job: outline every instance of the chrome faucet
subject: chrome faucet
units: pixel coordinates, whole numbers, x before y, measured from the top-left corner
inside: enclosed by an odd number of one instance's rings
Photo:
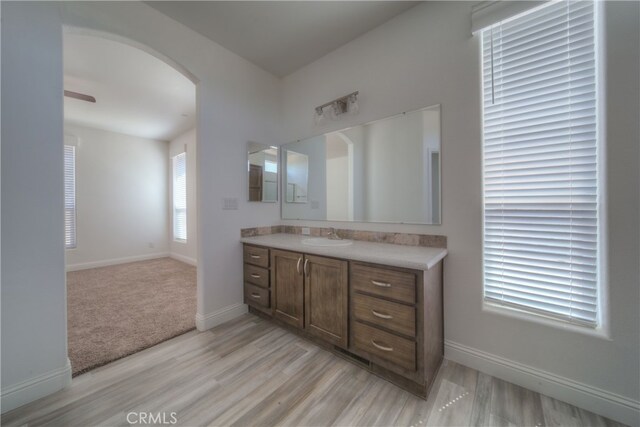
[[[331,227],[330,229],[329,227],[329,231],[327,235],[328,239],[333,240],[342,240],[342,239],[338,234],[335,229],[336,228]]]

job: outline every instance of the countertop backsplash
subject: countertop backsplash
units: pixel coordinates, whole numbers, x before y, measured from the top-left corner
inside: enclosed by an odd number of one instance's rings
[[[351,240],[412,246],[443,248],[447,248],[447,236],[435,235],[408,233],[355,230],[347,229],[341,229],[335,228],[335,232],[342,238]],[[241,237],[253,237],[280,233],[293,234],[302,234],[302,228],[309,228],[310,236],[315,237],[327,236],[331,228],[327,227],[307,227],[284,225],[276,225],[274,226],[268,226],[248,228],[241,229]]]

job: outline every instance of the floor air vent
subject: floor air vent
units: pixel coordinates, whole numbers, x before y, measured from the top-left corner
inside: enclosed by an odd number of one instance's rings
[[[366,359],[352,353],[337,346],[334,346],[334,350],[345,357],[346,358],[360,365],[362,365],[368,368],[370,367],[370,361]]]

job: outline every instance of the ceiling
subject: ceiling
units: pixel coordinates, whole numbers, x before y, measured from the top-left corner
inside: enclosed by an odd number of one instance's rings
[[[279,77],[287,75],[321,57],[419,3],[409,1],[213,1],[157,1],[147,3],[156,9]],[[170,140],[195,126],[196,118],[195,85],[172,67],[148,53],[123,43],[102,38],[68,32],[64,38],[64,89],[93,96],[97,100],[96,104],[64,97],[65,122],[100,129],[153,139]]]
[[[420,2],[412,1],[148,1],[147,4],[278,77],[283,77],[310,63],[383,23]]]
[[[77,34],[65,34],[64,39],[64,89],[94,96],[97,100],[96,104],[65,97],[64,102],[65,122],[84,126],[153,139],[170,140],[195,126],[196,116],[195,86],[192,82],[166,63],[143,51],[122,43],[101,38]]]

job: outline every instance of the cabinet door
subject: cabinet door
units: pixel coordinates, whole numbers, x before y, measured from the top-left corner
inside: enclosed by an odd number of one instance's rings
[[[307,332],[340,346],[346,348],[348,344],[348,263],[344,261],[316,256],[306,255],[303,268],[305,276],[305,327]]]
[[[304,278],[302,270],[303,260],[303,255],[298,253],[278,250],[271,250],[271,280],[273,304],[273,316],[287,323],[302,329],[304,326],[304,317],[303,313],[304,305]]]

